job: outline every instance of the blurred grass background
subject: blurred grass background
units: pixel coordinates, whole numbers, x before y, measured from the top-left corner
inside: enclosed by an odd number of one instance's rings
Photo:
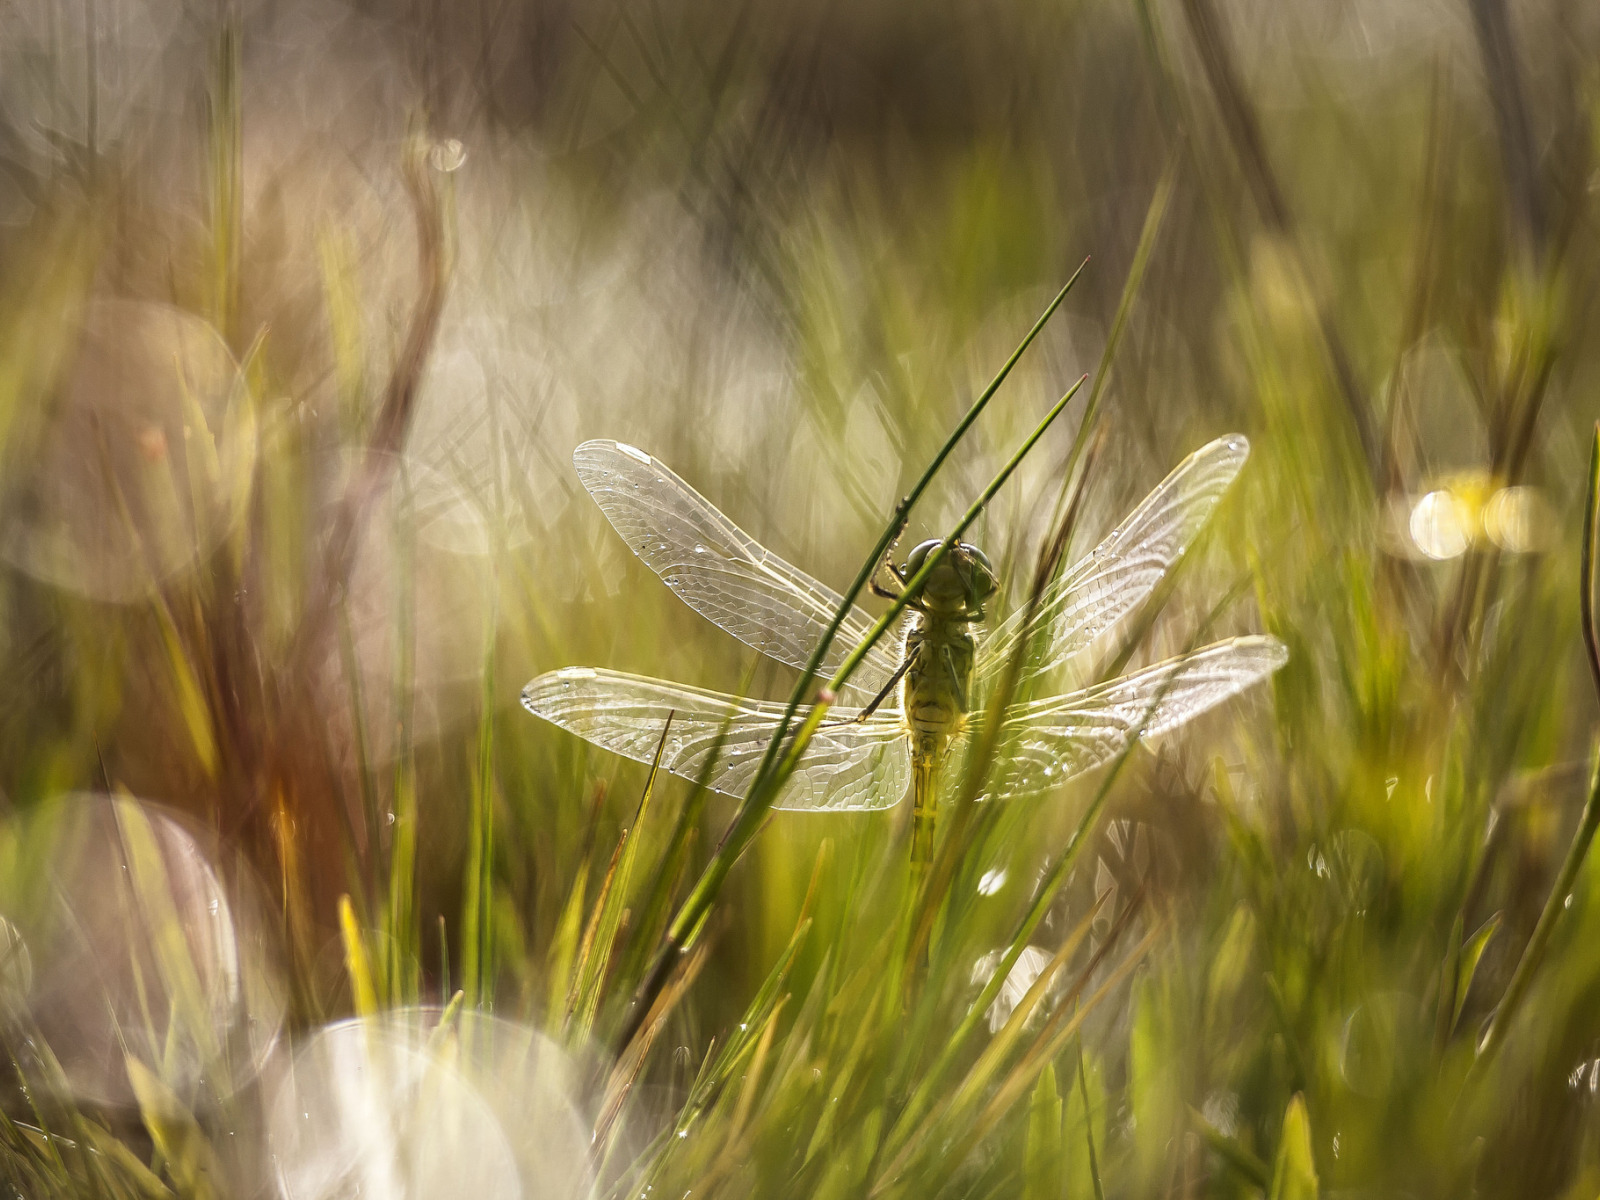
[[[207,834],[220,873],[259,896],[291,1041],[334,1018],[450,999],[548,1032],[583,1063],[572,1101],[599,1138],[599,1194],[1068,1196],[1591,1195],[1600,1189],[1600,889],[1580,873],[1541,969],[1494,1055],[1476,1055],[1578,824],[1596,711],[1579,639],[1577,545],[1599,368],[1600,10],[1568,0],[1018,0],[1012,3],[349,3],[17,0],[0,31],[0,781],[14,825],[65,793],[119,791],[161,804]],[[836,587],[850,578],[894,503],[1083,256],[1090,267],[915,515],[907,543],[942,532],[1073,378],[1101,371],[1103,440],[1073,550],[1080,554],[1186,452],[1233,429],[1255,447],[1240,485],[1135,654],[1181,650],[1213,603],[1244,580],[1221,632],[1271,631],[1293,654],[1270,687],[1131,758],[1032,940],[1046,957],[1084,933],[1067,962],[1089,982],[992,1055],[988,1022],[952,1041],[986,977],[972,965],[1009,941],[1099,784],[1093,777],[984,823],[962,858],[918,1000],[904,1003],[882,948],[900,926],[904,814],[777,814],[727,882],[696,958],[636,1063],[612,1044],[672,907],[710,855],[735,806],[664,778],[592,750],[515,708],[519,686],[544,669],[583,663],[779,698],[792,682],[677,603],[607,527],[569,467],[579,440],[613,436],[653,452],[771,548]],[[219,1103],[133,1081],[136,1103],[5,1100],[7,1173],[18,1194],[295,1194],[271,1168],[250,1090]],[[1061,486],[1071,429],[1052,432],[974,532],[1020,594]],[[1108,364],[1104,353],[1142,236],[1149,256]],[[37,1080],[47,1069],[13,1046],[14,1073]],[[950,1106],[924,1125],[920,1087]]]

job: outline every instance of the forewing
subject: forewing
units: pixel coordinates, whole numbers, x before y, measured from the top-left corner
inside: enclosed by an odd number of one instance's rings
[[[1017,706],[1008,717],[1006,726],[1008,758],[992,788],[995,795],[1016,795],[1043,790],[1115,758],[1135,736],[1154,737],[1173,730],[1267,677],[1287,662],[1287,650],[1276,638],[1249,636],[1219,643],[1086,690]]]
[[[842,602],[842,596],[765,549],[668,468],[636,447],[609,440],[591,440],[577,447],[573,459],[581,481],[630,549],[691,607],[746,644],[786,664],[803,669]],[[821,675],[829,678],[864,637],[874,621],[860,606],[852,606],[822,663]],[[881,640],[853,674],[846,689],[872,696],[886,684],[896,665],[886,640]]]
[[[569,668],[540,675],[523,689],[522,703],[530,712],[605,749],[647,764],[653,761],[666,731],[660,766],[683,777],[698,781],[715,754],[708,787],[736,796],[744,796],[782,716],[783,704],[753,701],[623,673],[585,668]],[[903,796],[909,779],[908,746],[897,716],[880,715],[861,722],[853,720],[859,709],[832,708],[775,806],[784,809],[824,811],[872,810],[893,807]],[[796,720],[803,720],[807,709],[801,708]]]
[[[1090,553],[1057,578],[1046,591],[1038,607],[1035,627],[1049,632],[1037,671],[1044,672],[1064,664],[1139,607],[1200,531],[1248,457],[1249,443],[1243,435],[1231,434],[1213,441],[1187,457]],[[1023,633],[1025,610],[1019,610],[988,638],[979,670],[983,677],[998,669],[1014,652]]]

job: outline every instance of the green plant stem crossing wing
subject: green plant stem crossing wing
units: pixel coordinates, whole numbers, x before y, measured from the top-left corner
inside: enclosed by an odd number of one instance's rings
[[[839,594],[764,548],[667,467],[635,447],[608,439],[580,444],[573,457],[580,480],[626,543],[685,603],[749,646],[789,666],[803,667],[843,600]],[[1116,757],[1133,737],[1165,734],[1263,679],[1287,661],[1286,648],[1268,636],[1245,636],[1217,643],[1102,684],[1013,706],[1005,721],[1003,757],[990,790],[1004,796],[1042,791]],[[608,750],[648,764],[661,748],[661,767],[692,780],[707,776],[712,789],[743,796],[782,717],[784,706],[614,671],[575,667],[545,673],[526,685],[521,700],[530,712]],[[1040,639],[1028,660],[1028,678],[1061,668],[1140,607],[1202,528],[1249,455],[1246,438],[1229,434],[1192,453],[1089,553],[1053,581],[1042,597],[1032,625]],[[862,708],[889,683],[899,667],[900,641],[884,638],[868,652],[775,805],[790,810],[864,811],[892,807],[905,795],[911,776],[910,733],[895,695],[861,720]],[[1019,610],[981,642],[975,674],[977,695],[985,695],[1029,628]],[[874,623],[864,609],[852,607],[820,668],[826,679]]]

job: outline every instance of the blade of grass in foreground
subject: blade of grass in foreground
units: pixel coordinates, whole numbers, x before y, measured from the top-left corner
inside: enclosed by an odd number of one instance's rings
[[[612,973],[608,996],[629,995],[647,971],[653,950],[669,926],[678,892],[688,871],[692,846],[700,831],[701,817],[711,796],[709,780],[722,755],[729,727],[726,722],[716,735],[699,776],[677,815],[676,823],[650,883],[638,903],[638,911],[632,921],[627,950]],[[597,1036],[607,1043],[627,1011],[623,1004],[614,1001],[605,1015],[604,1032]],[[740,687],[740,695],[748,695],[755,669],[753,662]]]
[[[1095,795],[1079,819],[1065,847],[1042,876],[1028,910],[1018,925],[996,970],[927,1071],[923,1073],[885,1143],[888,1154],[901,1148],[937,1095],[941,1082],[1001,989],[1060,888],[1066,883],[1110,796],[1111,789],[1140,742],[1140,735],[1166,694],[1164,687],[1142,714],[1134,734],[1116,757],[1107,765]],[[1215,620],[1234,598],[1231,589],[1196,628],[1190,647],[1202,640]],[[976,782],[968,779],[963,800],[969,806],[976,794]],[[902,1072],[910,1070],[916,1056],[908,1054],[901,1065]],[[943,866],[943,855],[936,856],[935,871]]]
[[[811,913],[832,855],[832,842],[825,838],[819,847],[811,879],[793,934],[725,1044],[709,1049],[672,1126],[660,1135],[656,1149],[681,1146],[695,1127],[723,1100],[751,1058],[763,1055],[762,1045],[789,996],[783,991],[813,923]],[[641,1177],[625,1177],[609,1194],[617,1198],[649,1192],[660,1180],[666,1161],[655,1153],[644,1153],[636,1161],[654,1164]],[[614,1080],[630,1082],[642,1059],[642,1036],[630,1049],[613,1074]],[[795,1062],[782,1053],[771,1076],[784,1079],[794,1070]],[[745,1072],[746,1082],[736,1103],[743,1101],[747,1118],[752,1095],[751,1072]],[[804,1011],[795,1022],[797,1028],[810,1024]],[[690,1141],[689,1152],[697,1152],[698,1141]],[[597,1146],[608,1136],[597,1131]],[[715,1160],[723,1163],[724,1152],[718,1151]],[[603,1165],[610,1148],[599,1156]],[[692,960],[701,957],[698,949]],[[655,1027],[654,1019],[645,1028]],[[606,1120],[616,1120],[613,1112]]]
[[[398,593],[395,600],[396,642],[390,682],[395,731],[390,862],[385,920],[389,923],[384,974],[389,1003],[414,1002],[418,988],[416,947],[419,940],[415,923],[417,804],[415,725],[416,656],[415,647],[416,603],[414,568],[416,549],[414,520],[415,494],[409,471],[402,465],[396,479],[396,514],[392,533],[400,563]],[[475,943],[468,943],[463,949],[463,976],[471,983],[477,976],[478,964],[468,959]],[[469,874],[469,898],[476,898],[475,877]],[[479,718],[487,726],[493,716],[487,706]],[[472,810],[474,826],[478,817],[479,801],[475,794]],[[472,842],[471,853],[476,857],[477,841]]]
[[[785,711],[745,800],[701,876],[682,905],[633,1000],[632,1011],[622,1027],[618,1045],[626,1045],[638,1028],[657,990],[665,983],[674,956],[685,948],[693,931],[701,925],[734,862],[740,857],[766,817],[778,792],[770,783],[785,736],[846,616],[907,522],[909,514],[964,435],[976,421],[1017,362],[1066,297],[1088,262],[1086,258],[1024,337],[1020,344],[954,429],[925,471],[900,502],[846,593],[790,695]],[[888,625],[881,620],[856,653],[863,656]],[[944,547],[929,557],[929,567],[946,552]]]
[[[553,940],[545,959],[545,968],[547,977],[545,1017],[549,1032],[557,1033],[568,1012],[567,998],[571,990],[583,921],[590,870],[590,858],[599,811],[605,794],[604,787],[596,787],[578,861],[580,865],[563,904]]]
[[[623,833],[599,893],[579,958],[568,1020],[568,1033],[575,1043],[586,1039],[594,1024],[618,934],[647,815],[659,772],[660,762],[672,724],[672,717],[669,713],[632,824]]]
[[[494,750],[494,675],[495,611],[493,607],[486,623],[477,753],[472,779],[467,872],[462,935],[462,988],[473,1005],[492,988],[494,932],[494,825],[495,789]],[[414,810],[415,797],[409,797]]]
[[[1061,1193],[1064,1177],[1061,1130],[1063,1105],[1053,1066],[1047,1065],[1035,1088],[1030,1106],[1025,1152],[1023,1200],[1057,1200]]]
[[[1107,956],[1140,904],[1134,901],[1122,911],[1104,943],[1081,972],[1046,1024],[1004,1074],[999,1073],[1010,1043],[982,1057],[961,1087],[933,1109],[876,1178],[870,1196],[902,1195],[918,1180],[912,1174],[919,1148],[927,1148],[933,1161],[918,1172],[921,1177],[942,1174],[960,1162],[1035,1083],[1038,1076],[1077,1033],[1084,1020],[1142,961],[1163,929],[1158,922],[1085,1001],[1068,1009],[1068,1002],[1082,995],[1094,971]]]

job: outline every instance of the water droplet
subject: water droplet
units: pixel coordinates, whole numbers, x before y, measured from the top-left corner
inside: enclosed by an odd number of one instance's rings
[[[1490,498],[1483,512],[1483,526],[1488,537],[1498,546],[1509,553],[1528,553],[1544,548],[1548,543],[1547,531],[1551,528],[1552,514],[1539,493],[1531,487],[1516,486],[1500,489]]]
[[[443,173],[451,173],[459,169],[464,163],[467,156],[465,147],[459,139],[447,138],[436,143],[429,149],[428,156],[429,165],[434,169]]]
[[[1239,1097],[1229,1090],[1216,1090],[1207,1095],[1202,1107],[1202,1114],[1210,1125],[1226,1136],[1231,1137],[1236,1133],[1239,1104]]]
[[[1441,561],[1461,556],[1471,543],[1476,522],[1472,509],[1452,492],[1442,489],[1425,494],[1413,508],[1409,520],[1409,532],[1418,549],[1429,558]]]
[[[1007,878],[1007,871],[1002,868],[994,868],[985,872],[980,879],[977,890],[981,895],[990,896],[997,894],[1005,885]]]

